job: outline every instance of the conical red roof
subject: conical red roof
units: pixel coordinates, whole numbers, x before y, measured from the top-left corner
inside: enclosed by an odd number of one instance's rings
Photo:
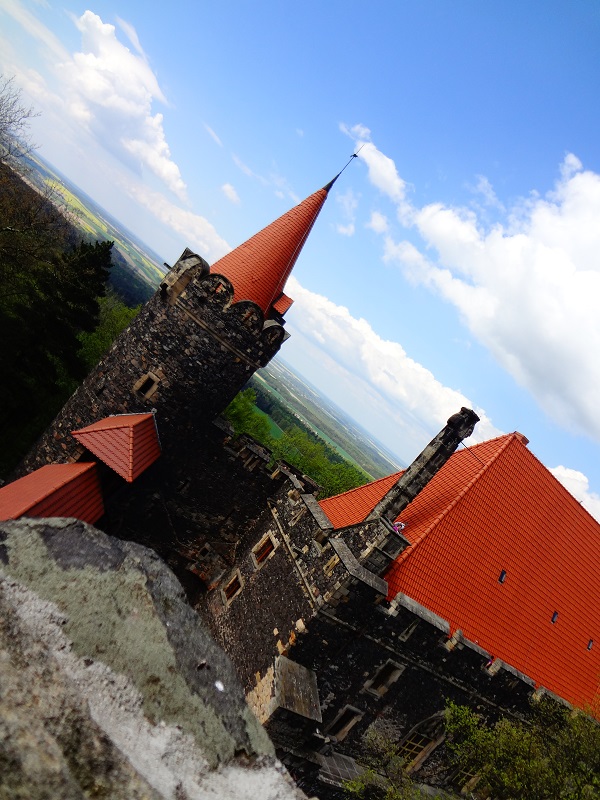
[[[218,261],[212,267],[210,271],[227,277],[235,288],[233,301],[250,300],[257,304],[268,318],[273,307],[282,314],[293,302],[283,294],[283,289],[304,244],[328,194],[332,183],[314,193]]]

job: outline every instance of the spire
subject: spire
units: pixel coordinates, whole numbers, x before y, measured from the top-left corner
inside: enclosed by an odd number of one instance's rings
[[[304,244],[337,176],[330,183],[310,196],[215,263],[210,272],[221,274],[230,280],[234,288],[233,302],[249,299],[259,306],[268,319],[273,309],[282,315],[291,305],[292,301],[283,294],[283,289]]]

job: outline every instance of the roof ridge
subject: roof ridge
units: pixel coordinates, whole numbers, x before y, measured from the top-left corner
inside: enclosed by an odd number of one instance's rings
[[[481,468],[475,474],[472,478],[455,497],[411,545],[404,550],[396,559],[393,563],[398,564],[405,560],[414,550],[427,536],[449,512],[457,506],[470,490],[474,484],[489,468],[507,448],[512,441],[516,440],[521,441],[520,436],[513,432],[478,444],[488,444],[498,439],[506,438],[505,442]],[[472,449],[465,446],[466,450],[470,451]]]

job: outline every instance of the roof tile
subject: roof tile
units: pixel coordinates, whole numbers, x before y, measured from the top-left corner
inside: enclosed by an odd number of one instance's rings
[[[223,275],[230,280],[234,288],[233,302],[249,300],[257,304],[268,317],[272,307],[283,315],[293,302],[282,294],[287,280],[328,194],[328,187],[317,191],[215,263],[210,272]]]
[[[93,524],[104,514],[103,502],[95,463],[76,463],[74,464],[55,464],[47,465],[5,486],[0,489],[0,520],[4,521],[24,517],[74,517]]]
[[[85,428],[73,431],[72,435],[90,451],[130,483],[134,480],[153,463],[157,460],[161,452],[153,413],[143,414],[118,415],[105,418]]]

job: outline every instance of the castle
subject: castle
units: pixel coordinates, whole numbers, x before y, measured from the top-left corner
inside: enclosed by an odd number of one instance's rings
[[[69,401],[20,467],[17,481],[0,489],[0,519],[51,515],[80,517],[119,537],[147,544],[160,553],[181,578],[190,601],[208,621],[216,638],[232,658],[251,705],[300,783],[311,793],[333,792],[357,772],[363,734],[370,728],[380,730],[400,743],[410,770],[435,783],[467,784],[467,777],[447,774],[431,756],[444,742],[443,710],[447,699],[476,706],[489,716],[525,712],[531,695],[549,694],[564,702],[598,712],[600,663],[600,527],[530,452],[523,434],[514,433],[458,451],[458,444],[472,433],[478,417],[466,408],[458,412],[406,470],[319,503],[315,482],[283,462],[270,466],[270,453],[246,436],[234,442],[225,424],[213,422],[255,371],[269,362],[287,338],[283,319],[292,302],[284,293],[285,283],[332,186],[332,181],[212,266],[187,249],[161,283],[161,287]]]

